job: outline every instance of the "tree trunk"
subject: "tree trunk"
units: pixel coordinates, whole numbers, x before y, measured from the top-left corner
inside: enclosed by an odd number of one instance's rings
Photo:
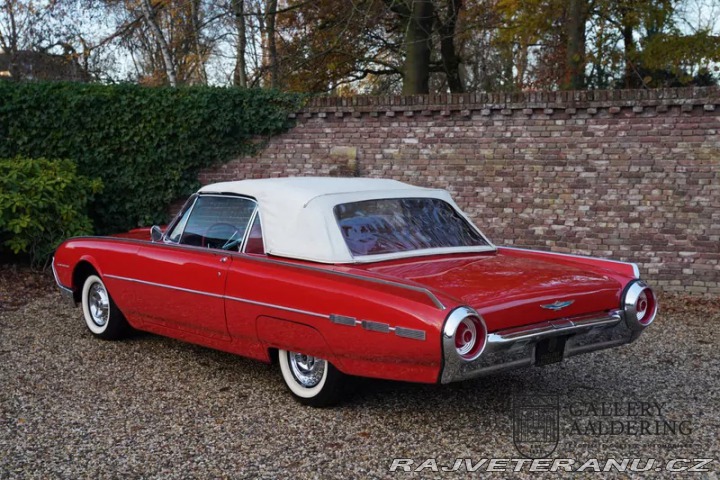
[[[625,58],[625,68],[624,77],[625,88],[636,88],[642,84],[639,82],[635,64],[636,54],[636,45],[633,35],[634,23],[631,19],[630,7],[624,7],[621,11],[622,34]]]
[[[232,5],[234,17],[234,22],[238,38],[236,45],[236,63],[233,75],[233,84],[240,87],[247,87],[247,71],[245,58],[247,41],[246,32],[246,27],[244,11],[244,0],[232,0]]]
[[[266,4],[265,19],[265,46],[263,58],[265,69],[269,77],[269,86],[272,88],[277,88],[279,83],[278,74],[278,63],[276,43],[276,26],[277,4],[277,0],[267,0]]]
[[[639,83],[636,81],[637,75],[636,77],[634,62],[636,49],[633,34],[633,28],[629,25],[623,25],[622,33],[625,55],[625,88],[633,88]]]
[[[516,70],[516,77],[514,90],[522,90],[526,87],[525,82],[525,75],[528,65],[528,46],[523,42],[518,45],[518,49],[515,55],[515,65],[508,65]]]
[[[568,5],[568,13],[566,22],[567,44],[565,73],[563,84],[563,89],[570,90],[576,90],[583,89],[585,85],[585,28],[587,12],[586,0],[569,0]]]
[[[403,68],[403,95],[429,94],[429,72],[431,53],[431,33],[433,21],[433,5],[432,0],[413,0],[407,16],[405,43],[405,60]]]
[[[9,47],[11,55],[16,55],[18,50],[18,36],[17,25],[14,11],[13,6],[13,2],[8,2],[7,7],[9,17],[11,25]]]
[[[446,74],[449,89],[451,93],[464,93],[464,87],[460,73],[460,66],[461,62],[455,47],[455,34],[459,12],[462,8],[462,0],[447,0],[448,16],[445,22],[439,22],[440,44],[441,56],[444,70]]]
[[[201,41],[201,30],[202,30],[200,17],[202,8],[200,0],[192,0],[191,5],[190,3],[192,9],[191,14],[193,25],[193,46],[195,50],[196,62],[195,66],[201,84],[206,85],[208,84],[207,73],[205,67],[205,53]]]
[[[10,23],[10,29],[6,39],[0,31],[0,45],[9,59],[8,66],[8,70],[12,80],[21,80],[20,76],[21,72],[16,68],[18,49],[18,34],[17,25],[14,8],[14,1],[9,0],[0,8],[5,10]]]
[[[177,86],[177,77],[175,67],[170,49],[163,33],[156,21],[150,1],[151,0],[141,0],[141,4],[143,15],[148,26],[152,30],[161,51],[165,68],[165,72],[170,86],[175,87]]]

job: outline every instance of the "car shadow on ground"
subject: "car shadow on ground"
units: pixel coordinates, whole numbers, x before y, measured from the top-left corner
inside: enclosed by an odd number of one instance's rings
[[[339,408],[387,409],[389,402],[397,409],[410,408],[415,410],[435,409],[437,404],[454,405],[467,404],[482,405],[484,409],[497,410],[496,413],[506,413],[511,406],[513,394],[533,392],[537,394],[557,394],[566,374],[564,366],[553,365],[541,368],[531,367],[448,384],[427,384],[348,376],[344,386],[344,395]],[[176,355],[192,363],[194,367],[205,371],[205,375],[221,380],[223,391],[238,389],[232,385],[247,385],[248,381],[256,382],[255,389],[270,388],[273,384],[290,398],[290,394],[284,387],[277,363],[271,364],[149,333],[134,331],[129,338],[121,342],[134,349],[162,352],[161,356]]]

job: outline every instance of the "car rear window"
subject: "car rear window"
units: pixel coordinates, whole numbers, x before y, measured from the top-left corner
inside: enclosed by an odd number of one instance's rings
[[[341,204],[334,207],[334,214],[346,243],[353,256],[361,256],[402,252],[425,249],[457,247],[484,246],[488,244],[481,234],[466,221],[453,207],[443,200],[432,198],[395,198],[363,201]]]

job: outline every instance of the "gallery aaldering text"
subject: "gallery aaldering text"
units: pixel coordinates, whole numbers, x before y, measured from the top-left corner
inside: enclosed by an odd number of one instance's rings
[[[574,402],[569,404],[566,409],[571,418],[571,422],[568,433],[580,435],[601,436],[610,435],[651,436],[681,435],[686,436],[692,434],[692,426],[690,420],[668,420],[664,414],[666,404],[657,402],[628,401],[630,402]]]

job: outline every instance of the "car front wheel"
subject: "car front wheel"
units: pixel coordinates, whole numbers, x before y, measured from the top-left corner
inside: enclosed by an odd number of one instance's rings
[[[326,360],[297,352],[279,350],[278,354],[280,366],[283,378],[288,388],[296,400],[305,405],[316,407],[324,407],[336,404],[341,398],[344,375]]]
[[[83,285],[82,292],[82,305],[83,313],[86,325],[94,336],[107,340],[114,340],[122,338],[128,333],[129,329],[128,323],[111,298],[101,278],[96,275],[90,275],[86,279]]]

